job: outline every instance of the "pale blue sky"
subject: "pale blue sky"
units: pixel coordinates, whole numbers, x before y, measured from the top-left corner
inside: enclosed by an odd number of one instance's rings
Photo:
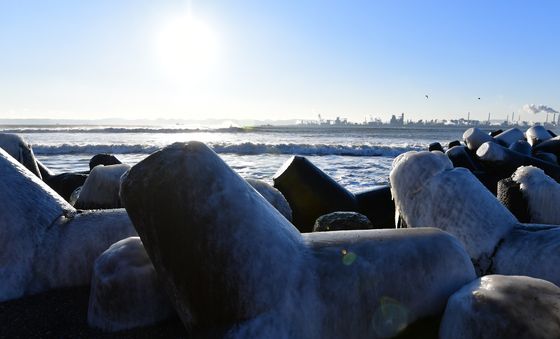
[[[391,115],[403,112],[411,119],[460,118],[471,112],[471,118],[485,119],[490,111],[495,118],[521,114],[523,119],[544,121],[544,113],[536,115],[522,112],[523,104],[544,104],[560,110],[560,1],[285,1],[183,1],[113,0],[79,1],[50,1],[0,0],[0,118],[42,117],[65,118],[241,118],[274,119],[329,117],[342,116],[358,122],[371,115],[387,120]],[[191,18],[198,26],[170,26],[170,22],[186,21],[189,6]],[[196,43],[184,44],[184,29],[193,31]],[[174,41],[182,48],[178,51],[168,45]]]

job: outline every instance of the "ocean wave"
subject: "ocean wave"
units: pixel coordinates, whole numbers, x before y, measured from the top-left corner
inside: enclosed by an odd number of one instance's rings
[[[374,145],[347,145],[313,144],[275,144],[253,143],[248,142],[246,143],[234,144],[216,143],[208,145],[217,153],[226,154],[255,155],[272,154],[297,155],[316,155],[323,156],[328,155],[351,156],[385,156],[394,157],[404,152],[413,150],[418,151],[426,148],[422,145],[390,145],[386,146]],[[101,153],[124,154],[149,154],[154,152],[162,147],[154,145],[124,144],[97,144],[75,145],[71,144],[53,145],[34,144],[33,147],[34,152],[39,155],[87,154],[92,155]]]

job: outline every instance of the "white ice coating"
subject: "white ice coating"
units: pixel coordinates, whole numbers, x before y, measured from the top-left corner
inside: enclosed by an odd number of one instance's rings
[[[527,130],[525,134],[526,134],[526,138],[530,145],[533,146],[538,142],[540,141],[541,142],[552,138],[552,136],[543,126],[537,125],[539,126],[533,126],[528,129]]]
[[[290,221],[292,220],[292,211],[288,202],[282,193],[277,189],[262,180],[247,178],[246,181],[260,194],[274,207],[287,219]]]
[[[34,174],[39,177],[41,177],[37,163],[30,144],[27,143],[21,136],[14,134],[0,133],[0,148],[4,149],[7,153],[27,168]]]
[[[548,281],[522,276],[489,275],[476,280],[462,288],[449,299],[440,327],[439,338],[444,339],[490,339],[507,338],[530,339],[536,338],[555,339],[560,336],[560,288]]]
[[[99,165],[92,169],[88,177],[82,187],[78,198],[75,205],[76,207],[84,209],[105,208],[116,208],[120,207],[119,188],[120,190],[120,179],[123,174],[130,169],[130,166],[125,164],[118,164],[116,165],[108,165],[110,166]]]
[[[112,245],[96,259],[93,273],[88,312],[88,325],[110,332],[150,325],[167,318],[174,314],[174,310],[158,280],[153,266],[145,250],[139,237],[130,237],[119,241]]]
[[[119,210],[103,212],[79,213],[48,186],[2,149],[0,149],[0,249],[0,302],[58,287],[90,284],[91,276],[91,269],[97,256],[113,243],[123,238],[136,234],[125,211]]]
[[[516,225],[517,221],[513,215],[493,196],[471,172],[463,168],[452,168],[451,162],[443,154],[435,152],[407,152],[394,162],[390,175],[391,189],[397,211],[409,227],[436,227],[448,232],[457,237],[464,245],[470,256],[483,272],[487,269],[489,264],[487,260],[491,257],[499,241]]]
[[[465,143],[470,150],[475,151],[485,142],[493,141],[493,139],[490,135],[475,127],[473,127],[466,130],[463,134],[463,139]]]
[[[506,130],[499,134],[493,138],[502,142],[508,147],[512,144],[519,140],[523,140],[524,138],[524,134],[519,128],[515,127]]]
[[[512,176],[513,180],[520,185],[520,189],[527,204],[531,223],[550,224],[560,225],[560,208],[558,208],[558,202],[560,202],[560,185],[553,179],[544,173],[542,169],[532,166],[523,166],[518,168]]]
[[[485,142],[477,149],[476,154],[480,159],[484,161],[495,162],[501,162],[505,160],[506,156],[505,149],[500,145],[496,143],[492,142]]]
[[[560,227],[548,225],[527,224],[517,226],[508,234],[501,244],[493,260],[493,273],[511,275],[524,275],[547,280],[560,286],[560,241]]]
[[[445,307],[448,297],[466,283],[475,278],[475,273],[469,258],[460,244],[450,235],[433,228],[420,229],[347,231],[311,233],[302,234],[310,253],[305,268],[307,273],[298,288],[289,290],[285,300],[274,309],[235,327],[227,333],[227,338],[382,338],[393,337],[413,322],[424,317],[439,315]]]

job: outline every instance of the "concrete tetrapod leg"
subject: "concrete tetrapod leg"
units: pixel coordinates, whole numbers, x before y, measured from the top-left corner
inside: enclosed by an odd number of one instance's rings
[[[450,298],[441,323],[439,337],[443,339],[523,339],[546,338],[554,339],[560,337],[560,288],[548,281],[522,276],[489,275],[476,280],[462,288]]]
[[[537,125],[531,127],[527,129],[526,133],[526,138],[530,145],[534,147],[535,146],[542,142],[543,142],[552,138],[552,136],[543,126]]]
[[[358,208],[358,212],[368,217],[374,228],[395,228],[394,222],[395,206],[391,194],[391,188],[387,185],[381,185],[355,194]]]
[[[36,162],[36,159],[30,144],[25,141],[21,136],[14,134],[0,133],[0,148],[4,149],[7,153],[38,177],[41,178],[41,172]]]
[[[520,166],[527,166],[531,165],[542,169],[551,177],[555,180],[560,182],[560,166],[534,157],[528,156],[522,154],[504,147],[496,143],[488,142],[480,146],[476,153],[487,169],[504,174],[504,177],[509,176]]]
[[[122,207],[120,201],[119,193],[120,185],[120,178],[126,171],[130,169],[130,166],[125,164],[107,165],[99,165],[95,166],[82,186],[79,196],[74,207],[81,209],[112,209]]]
[[[159,283],[153,266],[141,242],[139,237],[130,237],[119,241],[112,245],[98,257],[95,263],[90,295],[88,311],[88,324],[93,327],[112,332],[132,328],[151,325],[170,317],[175,313],[163,289]]]
[[[473,127],[466,130],[463,134],[463,139],[466,145],[471,151],[476,152],[481,145],[486,142],[494,142],[494,138],[488,134],[479,129],[475,127]]]
[[[288,220],[291,221],[292,219],[292,211],[288,202],[281,192],[277,189],[265,182],[257,179],[247,178],[246,181],[258,192],[273,206]]]
[[[296,337],[315,338],[362,337],[387,337],[397,333],[415,320],[440,314],[449,295],[476,276],[470,259],[458,241],[449,235],[436,229],[410,230],[376,230],[329,232],[303,235],[204,144],[195,142],[185,144],[174,144],[150,156],[133,167],[122,180],[121,197],[161,280],[185,326],[196,332],[223,330],[223,336],[235,338],[256,337]]]
[[[531,166],[524,166],[518,168],[512,176],[512,180],[517,183],[527,205],[527,209],[530,223],[549,224],[560,225],[560,209],[558,209],[558,203],[560,200],[560,184],[544,173],[541,169]]]
[[[560,198],[560,184],[545,174],[543,170],[532,166],[523,166],[518,168],[511,177],[500,181],[498,199],[518,218],[519,222],[560,225],[560,211],[557,207],[557,203]]]
[[[532,152],[532,148],[530,144],[527,141],[523,140],[518,140],[510,145],[508,148],[513,151],[520,153],[527,156],[531,156]]]
[[[516,142],[520,140],[524,140],[524,135],[522,131],[517,128],[511,128],[507,130],[500,133],[494,137],[495,140],[506,147],[509,147]]]
[[[87,178],[89,174],[81,173],[67,173],[55,174],[43,164],[38,160],[36,160],[37,165],[41,174],[42,180],[68,202],[72,194],[77,188],[82,186]]]
[[[555,284],[560,285],[560,267],[558,263],[560,260],[560,228],[553,225],[527,224],[523,224],[517,226],[507,235],[498,248],[493,259],[493,266],[492,273],[510,275],[524,275],[547,280]]]
[[[465,146],[456,146],[447,150],[445,153],[449,158],[453,164],[454,167],[461,167],[466,168],[472,171],[481,171],[483,170],[482,166],[478,163],[478,159],[475,158],[470,150]]]
[[[311,232],[315,221],[319,216],[337,211],[357,211],[357,204],[354,195],[348,191],[304,157],[294,156],[285,163],[277,172],[273,177],[274,183],[274,187],[281,191],[289,203],[292,210],[293,224],[302,232]]]
[[[471,172],[463,168],[453,168],[451,162],[445,155],[435,152],[408,152],[401,155],[394,160],[390,175],[390,179],[397,212],[409,227],[436,227],[448,232],[457,237],[464,245],[472,259],[479,274],[487,272],[491,264],[491,258],[499,242],[518,223],[515,218]]]
[[[136,233],[125,211],[121,209],[108,212],[79,213],[48,186],[3,150],[0,148],[0,249],[0,301],[9,300],[59,287],[90,284],[93,264],[98,255],[115,242]]]
[[[550,225],[519,224],[510,212],[477,181],[468,171],[461,169],[451,169],[436,153],[422,152],[409,152],[396,159],[391,174],[391,181],[397,209],[409,227],[438,227],[457,237],[465,246],[477,268],[480,275],[493,273],[523,275],[545,279],[555,283],[560,283],[560,269],[558,265],[560,258],[560,228]],[[536,169],[527,168],[537,173]]]
[[[553,153],[557,155],[557,156],[560,155],[560,137],[555,137],[542,142],[537,145],[533,147],[534,151],[539,151]]]
[[[538,151],[540,152],[535,152],[533,155],[533,157],[539,159],[543,161],[548,162],[555,165],[558,165],[558,158],[554,153],[542,152]]]

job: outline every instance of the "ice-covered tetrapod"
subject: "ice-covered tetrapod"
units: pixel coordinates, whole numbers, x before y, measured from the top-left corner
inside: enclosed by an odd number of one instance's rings
[[[439,152],[408,152],[395,159],[390,177],[393,195],[398,213],[409,227],[436,227],[446,231],[457,237],[464,245],[480,275],[491,273],[525,275],[548,280],[556,284],[560,283],[560,269],[557,264],[560,260],[560,227],[526,224],[519,224],[517,220],[469,171],[459,168],[453,169],[449,160]]]
[[[192,142],[185,144],[175,144],[153,154],[132,168],[123,179],[121,197],[163,284],[184,324],[193,329],[225,329],[226,337],[285,337],[330,338],[343,336],[358,337],[387,337],[395,334],[415,320],[440,313],[448,296],[475,276],[470,259],[458,241],[444,232],[434,229],[345,231],[303,235],[204,144]]]
[[[488,142],[492,142],[494,141],[493,137],[489,135],[481,130],[475,127],[466,130],[463,134],[463,139],[467,147],[473,152],[477,150],[483,143]]]
[[[560,200],[560,184],[544,173],[544,170],[531,166],[523,166],[518,168],[512,176],[512,180],[517,183],[524,199],[526,203],[529,216],[531,223],[548,224],[560,225],[560,209],[558,209],[558,203]]]
[[[94,268],[88,310],[88,324],[93,327],[99,328],[105,331],[117,331],[136,327],[147,326],[163,320],[175,313],[170,303],[159,283],[154,268],[141,242],[139,237],[130,237],[119,241],[112,245],[96,259]]]
[[[494,172],[501,173],[505,177],[510,176],[518,167],[531,165],[542,169],[552,178],[560,182],[560,166],[537,158],[525,155],[504,147],[494,142],[486,142],[479,147],[476,153],[477,157],[484,163],[487,170]]]
[[[4,149],[11,156],[25,167],[31,172],[40,178],[41,178],[41,173],[35,158],[31,145],[24,140],[21,136],[14,134],[0,133],[0,148]]]
[[[560,332],[560,288],[552,283],[539,279],[521,276],[488,275],[476,280],[465,286],[450,298],[441,323],[439,335],[440,339],[532,339],[536,338],[549,339],[558,339]]]
[[[59,195],[2,149],[0,151],[0,302],[59,287],[90,284],[93,263],[97,256],[115,242],[136,233],[125,211],[121,209],[107,212],[79,212],[62,199]]]
[[[98,165],[93,168],[84,183],[78,198],[75,204],[76,208],[83,209],[109,209],[122,207],[120,203],[119,191],[120,185],[120,178],[126,171],[130,169],[130,166],[125,164],[106,165]]]

